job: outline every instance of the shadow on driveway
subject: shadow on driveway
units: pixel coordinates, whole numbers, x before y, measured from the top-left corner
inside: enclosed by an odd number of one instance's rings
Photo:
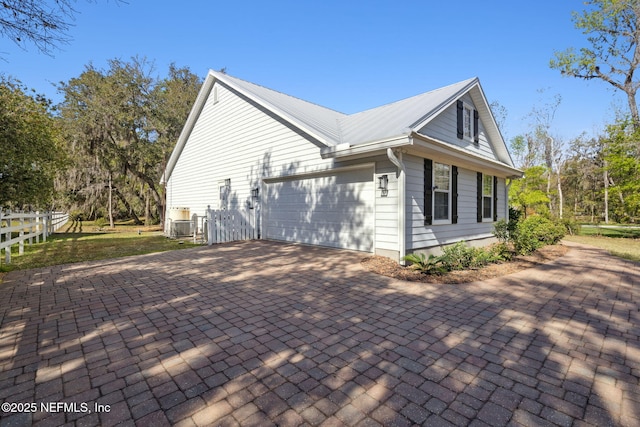
[[[592,248],[577,245],[564,257],[551,263],[497,279],[462,285],[436,285],[401,282],[367,273],[359,265],[362,253],[260,241],[253,241],[8,273],[0,287],[0,402],[32,403],[46,411],[0,412],[0,425],[114,425],[122,422],[140,425],[415,425],[640,425],[640,266]],[[55,411],[39,405],[61,402]]]

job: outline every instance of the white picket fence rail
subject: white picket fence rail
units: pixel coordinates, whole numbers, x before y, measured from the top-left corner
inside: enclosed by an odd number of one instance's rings
[[[206,214],[206,220],[207,242],[210,246],[215,243],[222,243],[243,240],[250,240],[258,238],[256,215],[256,209],[248,209],[244,211],[238,210],[214,210],[208,207]]]
[[[0,254],[4,250],[6,264],[11,264],[11,247],[15,245],[19,245],[19,255],[23,254],[25,241],[30,245],[34,242],[39,244],[41,237],[43,242],[46,242],[47,237],[67,223],[69,218],[68,213],[58,212],[32,212],[28,213],[22,212],[4,212],[0,211]],[[18,233],[18,236],[12,237],[13,233]]]

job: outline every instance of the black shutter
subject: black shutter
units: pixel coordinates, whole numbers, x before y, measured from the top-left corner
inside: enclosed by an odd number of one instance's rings
[[[431,225],[433,218],[432,205],[433,192],[432,165],[432,160],[428,159],[424,159],[424,214],[425,216],[424,221],[424,225]]]
[[[474,141],[475,143],[479,143],[479,114],[477,110],[474,110],[474,116],[473,120],[474,120],[473,124],[474,128]]]
[[[498,220],[498,215],[497,211],[498,203],[498,195],[497,197],[498,191],[498,180],[496,176],[494,176],[493,179],[493,220],[496,221]]]
[[[460,99],[457,102],[457,136],[459,139],[463,139],[464,135],[464,131],[463,126],[464,126],[463,119],[463,103]]]
[[[483,216],[482,202],[483,198],[482,199],[483,193],[483,175],[481,172],[477,172],[477,222],[482,222]]]
[[[452,166],[452,176],[451,187],[452,219],[452,224],[457,224],[458,220],[458,170],[457,166]]]

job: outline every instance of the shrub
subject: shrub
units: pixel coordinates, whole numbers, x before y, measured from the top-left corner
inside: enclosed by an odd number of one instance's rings
[[[543,246],[550,244],[556,244],[564,237],[566,230],[564,226],[553,222],[545,217],[537,216],[531,216],[518,223],[513,237],[512,238],[517,254],[528,254],[538,249]]]
[[[494,261],[492,262],[507,261],[512,260],[513,253],[509,245],[505,242],[501,242],[488,247]]]
[[[405,256],[403,260],[413,263],[411,267],[425,274],[440,274],[446,272],[446,270],[442,265],[441,258],[436,256],[431,253],[427,259],[424,253],[413,253]]]
[[[109,223],[109,222],[106,218],[102,217],[100,217],[95,220],[95,225],[100,228],[102,228],[106,227]]]
[[[561,220],[562,225],[565,227],[566,231],[569,235],[579,235],[581,230],[581,226],[579,222],[574,218],[565,218]]]
[[[84,220],[84,215],[82,211],[77,211],[79,210],[71,212],[69,220],[70,219],[73,222],[80,222]]]
[[[508,242],[510,237],[509,224],[505,219],[501,219],[494,224],[494,233],[495,237],[500,241],[498,242],[504,243]]]
[[[443,265],[448,271],[459,270],[463,270],[471,267],[474,256],[475,255],[473,249],[467,246],[464,241],[462,241],[444,248],[441,258]]]

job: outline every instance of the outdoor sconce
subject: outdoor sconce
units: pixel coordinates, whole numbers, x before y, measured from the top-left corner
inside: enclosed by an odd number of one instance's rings
[[[225,187],[230,188],[231,184],[231,180],[232,179],[228,178],[226,179],[225,180]]]
[[[388,194],[388,175],[385,174],[378,177],[379,184],[377,189],[381,190],[381,195],[385,198]]]
[[[259,188],[255,188],[251,189],[251,200],[247,202],[248,208],[250,209],[254,209],[257,205],[258,198],[259,192]]]

